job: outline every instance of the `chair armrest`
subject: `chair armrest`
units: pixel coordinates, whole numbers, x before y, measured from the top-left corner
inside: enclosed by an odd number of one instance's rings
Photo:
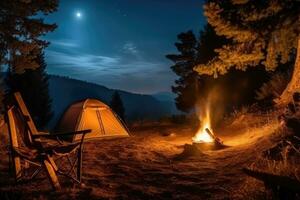
[[[36,135],[41,136],[46,136],[51,134],[48,132],[38,132],[38,134],[33,134],[34,137]]]
[[[45,138],[50,137],[65,136],[69,136],[81,134],[86,134],[91,132],[91,129],[87,129],[85,130],[75,131],[71,132],[67,132],[48,134],[43,133],[41,134],[36,134],[32,136],[34,137],[47,137]]]

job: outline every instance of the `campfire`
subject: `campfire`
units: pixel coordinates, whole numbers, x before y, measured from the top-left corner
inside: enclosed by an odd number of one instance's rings
[[[201,118],[201,124],[199,129],[193,138],[192,137],[193,142],[198,143],[210,143],[214,142],[214,138],[212,137],[211,127],[209,111],[207,109],[206,114],[199,118]]]
[[[223,142],[217,137],[215,135],[212,130],[211,125],[211,123],[209,109],[206,109],[206,112],[205,112],[200,115],[200,119],[201,123],[200,122],[200,127],[194,137],[192,138],[193,144],[197,145],[206,146],[212,146],[208,148],[210,149],[215,149],[217,146],[217,148],[224,147]]]

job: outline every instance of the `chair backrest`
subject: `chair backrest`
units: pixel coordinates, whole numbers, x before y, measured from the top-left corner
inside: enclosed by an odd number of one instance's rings
[[[12,152],[11,153],[14,170],[14,175],[16,180],[20,178],[22,169],[21,168],[21,164],[20,157],[14,155],[13,150],[19,147],[19,145],[17,133],[18,129],[16,119],[14,114],[14,110],[15,108],[13,105],[7,112],[7,120],[9,135],[11,148]]]
[[[14,107],[11,107],[7,112],[8,128],[9,132],[10,142],[12,147],[19,147],[18,139],[17,134],[17,130],[15,117],[13,111],[14,113]]]
[[[22,97],[20,93],[19,92],[15,92],[17,93],[14,93],[14,96],[19,109],[23,117],[25,122],[26,122],[28,128],[29,136],[31,139],[32,142],[32,136],[39,133],[38,132],[38,131],[30,114]]]
[[[33,144],[31,135],[28,130],[26,123],[23,118],[18,108],[14,106],[12,106],[7,112],[7,116],[9,133],[11,145],[13,148],[17,148],[22,146],[31,147]]]

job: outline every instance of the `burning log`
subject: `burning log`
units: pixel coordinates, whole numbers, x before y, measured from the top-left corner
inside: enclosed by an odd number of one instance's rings
[[[221,149],[225,147],[226,147],[220,139],[213,134],[211,127],[211,122],[210,118],[209,109],[207,108],[206,112],[202,113],[201,117],[200,126],[194,137],[192,138],[193,144],[193,145],[202,150],[212,150]]]
[[[223,142],[210,131],[210,129],[206,128],[205,130],[213,139],[215,144],[216,143],[218,145],[223,145]]]
[[[194,145],[198,148],[202,150],[216,150],[225,148],[228,147],[224,145],[220,138],[219,138],[212,133],[209,128],[205,128],[204,130],[208,135],[211,139],[210,142],[200,141],[194,141],[193,144]]]

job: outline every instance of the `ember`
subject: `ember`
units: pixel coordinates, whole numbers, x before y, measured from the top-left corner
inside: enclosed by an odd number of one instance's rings
[[[202,140],[198,141],[193,141],[193,146],[196,146],[198,149],[203,150],[217,150],[222,149],[228,147],[224,145],[222,141],[211,132],[210,129],[206,128],[205,131],[206,135],[209,137],[209,141],[211,142],[206,142]]]

